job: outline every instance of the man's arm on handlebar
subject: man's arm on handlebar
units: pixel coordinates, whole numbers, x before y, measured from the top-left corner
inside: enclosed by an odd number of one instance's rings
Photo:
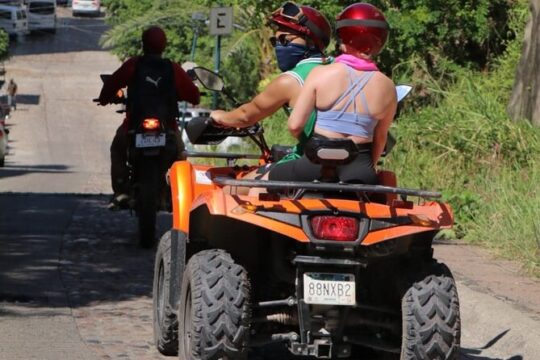
[[[189,75],[182,69],[180,65],[173,63],[173,68],[175,80],[175,86],[177,95],[179,101],[186,101],[194,105],[199,104],[200,100],[200,93],[198,88],[193,82]]]
[[[278,76],[259,94],[249,102],[233,110],[228,112],[221,110],[212,111],[211,115],[212,119],[217,123],[223,126],[236,127],[248,127],[269,116],[279,110],[283,105],[288,104],[293,99],[298,92],[299,83],[293,77],[289,76]]]
[[[108,80],[104,83],[101,91],[99,97],[99,101],[100,105],[106,105],[112,102],[118,91],[119,90],[127,86],[129,82],[132,78],[134,74],[138,58],[134,57],[128,60],[122,64],[120,68],[115,71]]]

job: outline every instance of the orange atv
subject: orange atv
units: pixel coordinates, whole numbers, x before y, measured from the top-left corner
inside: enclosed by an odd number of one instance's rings
[[[432,241],[438,231],[453,226],[453,213],[447,204],[432,200],[440,197],[439,193],[397,187],[393,172],[379,171],[380,185],[344,184],[335,182],[336,166],[354,158],[356,149],[346,141],[313,141],[306,146],[306,154],[311,160],[322,165],[322,181],[306,182],[261,181],[242,179],[254,166],[236,166],[216,167],[181,161],[174,163],[168,175],[173,201],[173,228],[162,236],[156,255],[154,282],[154,331],[156,344],[161,354],[178,355],[181,360],[262,358],[283,359],[289,356],[308,356],[321,359],[340,358],[363,359],[458,359],[460,339],[460,322],[458,296],[454,280],[448,268],[433,258]],[[215,143],[227,136],[249,136],[261,147],[260,163],[277,160],[277,156],[265,143],[262,128],[258,125],[245,129],[213,128],[211,120],[198,118],[187,126],[188,135],[195,144]],[[213,78],[203,69],[195,69],[202,83],[214,90],[222,88],[222,80]],[[246,155],[193,153],[189,156],[233,159],[251,157]],[[236,188],[266,188],[268,192],[253,197],[239,194]]]

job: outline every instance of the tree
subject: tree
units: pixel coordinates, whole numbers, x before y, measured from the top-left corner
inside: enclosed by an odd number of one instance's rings
[[[540,31],[540,0],[530,0],[531,17],[525,30],[524,40],[521,59],[516,71],[516,75],[511,98],[508,107],[509,116],[514,120],[519,120],[526,119],[530,121],[535,125],[540,126]]]
[[[6,60],[9,56],[9,37],[6,31],[0,29],[0,61]]]

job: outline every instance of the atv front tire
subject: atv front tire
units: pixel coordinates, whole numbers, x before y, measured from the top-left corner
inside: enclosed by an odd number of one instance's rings
[[[202,251],[192,256],[186,267],[183,278],[179,309],[179,358],[183,360],[214,360],[221,359],[234,360],[247,359],[250,319],[250,287],[247,274],[243,267],[236,264],[228,253],[222,250],[213,249]]]
[[[433,263],[427,272],[423,272],[411,282],[402,299],[402,310],[403,332],[401,360],[457,360],[459,356],[461,327],[458,295],[455,282],[449,269],[444,264]]]
[[[178,303],[174,300],[179,298],[173,292],[179,293],[178,285],[181,283],[178,278],[172,278],[173,273],[171,266],[172,265],[171,258],[171,231],[168,231],[162,236],[156,252],[154,271],[153,290],[153,317],[154,339],[157,349],[161,354],[170,356],[178,354],[178,319],[177,317]],[[185,242],[185,237],[178,240]]]

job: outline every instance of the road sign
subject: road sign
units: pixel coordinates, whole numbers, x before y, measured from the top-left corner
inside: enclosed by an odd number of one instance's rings
[[[233,7],[212,7],[210,13],[210,35],[227,35],[231,33],[233,28]]]

